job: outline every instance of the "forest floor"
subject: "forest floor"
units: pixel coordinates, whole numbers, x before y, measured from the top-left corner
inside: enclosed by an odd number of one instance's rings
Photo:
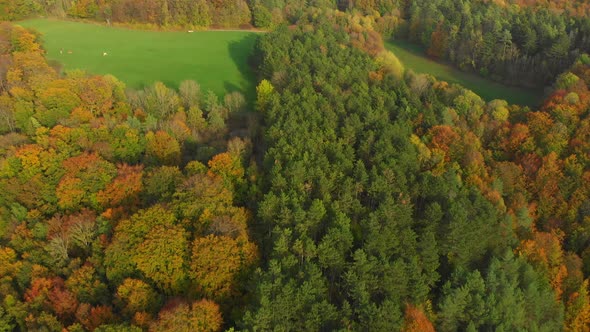
[[[94,74],[112,74],[132,88],[142,88],[158,81],[176,89],[181,81],[190,79],[198,82],[204,91],[211,90],[220,96],[230,91],[241,91],[251,98],[255,91],[255,76],[247,62],[259,33],[246,31],[219,31],[171,32],[134,30],[101,25],[53,19],[34,19],[20,22],[17,24],[40,31],[48,60],[61,64],[63,70],[81,69]]]
[[[542,89],[531,89],[505,85],[497,82],[492,81],[475,74],[461,71],[451,65],[433,60],[427,56],[423,49],[418,45],[400,40],[390,41],[385,43],[386,48],[394,53],[407,69],[411,69],[417,73],[426,73],[432,75],[438,79],[452,83],[457,83],[473,91],[487,101],[495,99],[503,99],[512,104],[517,104],[531,106],[536,106],[542,101],[543,93]]]

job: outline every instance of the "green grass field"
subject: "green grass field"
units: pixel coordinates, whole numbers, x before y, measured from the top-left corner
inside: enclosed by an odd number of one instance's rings
[[[141,88],[156,81],[160,81],[171,87],[177,88],[181,81],[189,79],[197,81],[204,90],[211,90],[220,95],[230,91],[241,91],[251,97],[255,90],[255,82],[253,73],[247,63],[257,37],[257,33],[242,31],[226,31],[174,32],[142,31],[111,27],[95,24],[45,19],[36,19],[19,22],[22,26],[35,29],[42,33],[44,47],[47,51],[47,59],[61,62],[64,70],[75,69],[82,69],[95,74],[112,74],[132,88]]]
[[[506,99],[509,103],[532,106],[536,106],[541,102],[543,95],[542,91],[504,85],[471,73],[463,72],[449,65],[434,61],[428,58],[423,50],[420,46],[404,41],[397,40],[386,43],[386,48],[393,52],[406,67],[418,73],[428,73],[440,80],[459,84],[473,91],[487,101],[495,99]]]

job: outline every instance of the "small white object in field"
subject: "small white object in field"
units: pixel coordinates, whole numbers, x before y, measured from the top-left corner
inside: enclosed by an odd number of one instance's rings
[[[60,49],[60,54],[63,54],[63,49]]]
[[[195,32],[192,30],[188,30],[189,33]]]
[[[108,55],[107,52],[103,52],[103,56],[107,56]]]

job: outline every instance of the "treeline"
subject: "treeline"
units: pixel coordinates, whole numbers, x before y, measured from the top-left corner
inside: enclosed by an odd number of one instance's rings
[[[504,83],[528,86],[542,86],[551,84],[557,75],[571,66],[577,57],[590,50],[590,17],[575,17],[557,14],[546,8],[538,8],[511,6],[501,6],[480,1],[458,1],[436,0],[432,1],[414,0],[410,2],[407,20],[408,26],[407,35],[409,39],[424,46],[429,56],[449,60],[463,70],[472,71]]]
[[[111,76],[91,76],[72,71],[62,78],[46,62],[36,36],[23,28],[2,24],[0,30],[0,219],[0,331],[217,331],[239,317],[244,301],[244,281],[257,262],[259,252],[247,232],[252,213],[237,204],[247,196],[244,164],[248,159],[250,147],[247,139],[234,138],[228,141],[228,127],[225,123],[245,107],[244,97],[237,93],[228,94],[221,103],[213,93],[203,94],[194,81],[182,82],[178,93],[159,83],[142,91],[126,94],[124,84]]]
[[[88,19],[126,24],[173,28],[188,27],[200,28],[215,27],[254,27],[270,29],[282,24],[294,24],[312,8],[319,9],[335,9],[358,12],[373,22],[375,29],[389,36],[394,32],[400,21],[401,5],[398,0],[370,2],[319,0],[308,1],[300,0],[289,1],[278,0],[152,0],[63,0],[50,2],[39,0],[0,0],[0,20],[16,20],[41,15]]]
[[[581,17],[590,15],[590,5],[587,1],[573,0],[509,0],[506,4],[515,4],[519,6],[530,6],[536,8],[545,8],[549,9],[554,12],[560,14],[565,14],[573,16],[579,16]]]
[[[345,0],[341,1],[325,0],[304,1],[262,0],[82,0],[67,0],[50,2],[38,0],[0,0],[0,20],[12,20],[39,15],[88,19],[144,27],[184,28],[231,27],[272,29],[281,24],[295,24],[303,20],[310,11],[340,10],[353,14],[356,25],[369,26],[386,38],[406,38],[424,46],[429,56],[448,60],[463,70],[471,71],[507,84],[535,87],[550,85],[557,75],[571,66],[578,56],[590,50],[590,20],[588,16],[574,13],[575,9],[583,10],[584,5],[577,1],[558,2],[550,6],[539,2],[534,3],[513,1],[521,6],[478,0],[457,1],[441,0],[381,0],[361,1]]]
[[[371,58],[352,43],[351,34],[322,19],[294,30],[284,29],[262,36],[256,50],[263,81],[259,84],[257,106],[263,117],[265,151],[263,168],[262,191],[255,228],[262,244],[262,269],[254,277],[257,298],[240,325],[247,330],[321,331],[344,330],[412,331],[501,330],[579,331],[588,326],[590,310],[588,291],[588,213],[590,168],[587,141],[590,71],[590,58],[582,56],[570,73],[561,75],[554,87],[555,91],[540,110],[533,111],[498,100],[487,103],[471,92],[424,75],[401,74],[395,60],[382,55]]]
[[[338,1],[339,8],[358,16],[357,20],[360,24],[369,25],[385,37],[405,38],[424,46],[427,54],[432,57],[450,61],[462,70],[473,72],[507,84],[534,87],[543,87],[551,84],[558,75],[569,68],[580,55],[590,51],[590,17],[582,13],[587,12],[588,4],[582,1],[509,1],[509,3],[477,0],[458,1],[438,0],[431,1],[419,0],[401,0],[355,1]]]
[[[181,0],[67,0],[50,2],[37,0],[0,0],[0,20],[14,20],[39,15],[46,15],[60,17],[68,17],[121,23],[133,25],[177,27],[207,27],[211,26],[228,27],[237,27],[251,24],[251,14],[247,2],[242,0],[223,0],[219,1],[201,0],[191,1]]]
[[[181,27],[205,28],[210,27],[253,27],[270,28],[286,21],[294,22],[309,6],[316,6],[324,8],[334,7],[333,1],[321,0],[314,1],[252,0],[121,0],[67,0],[50,2],[39,0],[0,0],[0,20],[15,20],[38,15],[78,18],[121,23],[125,24],[172,28]]]

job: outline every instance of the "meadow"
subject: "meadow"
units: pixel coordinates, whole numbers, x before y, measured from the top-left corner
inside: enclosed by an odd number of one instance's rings
[[[404,65],[407,68],[419,73],[426,73],[432,75],[438,79],[452,83],[457,83],[473,91],[487,101],[495,99],[502,99],[506,100],[510,103],[531,106],[537,106],[541,101],[544,93],[540,90],[530,89],[506,85],[486,79],[475,74],[461,71],[450,65],[435,61],[429,58],[420,46],[401,40],[390,41],[385,43],[386,48],[393,52]]]
[[[62,70],[81,69],[94,74],[112,74],[132,88],[141,88],[157,81],[163,82],[168,86],[176,88],[181,81],[190,79],[198,82],[204,90],[211,90],[219,95],[233,91],[241,91],[250,97],[254,92],[254,75],[248,64],[248,59],[253,49],[257,36],[255,32],[241,31],[216,31],[174,32],[133,30],[96,24],[48,19],[36,19],[18,22],[22,26],[35,29],[41,33],[43,45],[47,52],[47,59],[62,64]]]

